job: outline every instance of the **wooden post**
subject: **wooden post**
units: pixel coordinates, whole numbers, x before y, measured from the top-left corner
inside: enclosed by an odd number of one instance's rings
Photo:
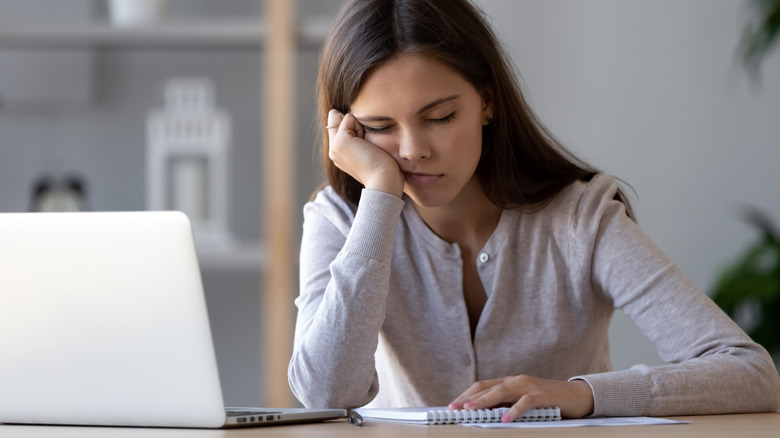
[[[260,292],[260,315],[263,322],[264,340],[261,350],[265,367],[264,383],[265,389],[265,405],[271,407],[284,407],[293,405],[293,398],[287,382],[287,367],[292,349],[293,330],[292,309],[296,256],[293,252],[293,228],[296,201],[294,152],[296,148],[293,122],[296,118],[294,89],[296,76],[295,60],[296,38],[294,23],[295,2],[291,0],[267,0],[266,11],[268,35],[264,61],[264,128],[261,169],[263,173],[261,190],[264,198],[263,235],[267,253],[263,286]]]

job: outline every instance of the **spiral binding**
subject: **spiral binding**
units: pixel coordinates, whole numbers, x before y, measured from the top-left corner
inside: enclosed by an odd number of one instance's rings
[[[459,410],[437,410],[429,412],[428,422],[433,425],[440,424],[483,423],[500,422],[502,417],[510,410],[507,408],[499,408],[495,409]],[[560,414],[560,409],[557,407],[542,408],[532,409],[515,420],[519,422],[550,421],[556,421],[561,419]]]

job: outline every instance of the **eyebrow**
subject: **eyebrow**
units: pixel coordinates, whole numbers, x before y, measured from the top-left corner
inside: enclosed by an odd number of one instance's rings
[[[461,95],[453,95],[438,99],[425,105],[418,110],[417,114],[419,115],[432,108],[443,103],[458,99]],[[361,123],[366,122],[386,121],[391,120],[389,117],[384,116],[370,116],[366,117],[355,118]]]

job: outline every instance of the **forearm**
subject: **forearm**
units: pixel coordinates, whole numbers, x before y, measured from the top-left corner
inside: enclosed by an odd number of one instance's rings
[[[305,226],[301,260],[301,296],[296,300],[299,310],[294,350],[289,369],[289,380],[294,393],[306,406],[343,408],[360,406],[371,401],[378,390],[374,359],[379,331],[384,321],[386,300],[388,291],[394,231],[403,203],[399,199],[389,200],[387,195],[364,191],[364,197],[349,231],[346,241],[328,243],[329,234],[318,228],[315,221]],[[332,255],[335,247],[343,244],[336,255]]]
[[[780,408],[778,378],[773,366],[767,366],[766,360],[760,352],[750,352],[750,358],[720,353],[690,360],[683,363],[653,367],[639,365],[626,370],[580,377],[591,385],[594,395],[594,415],[621,416],[649,415],[654,416],[714,414],[775,411]]]
[[[363,266],[353,271],[350,267],[361,262],[348,254],[342,260],[336,259],[331,266],[332,278],[317,311],[309,321],[301,321],[307,317],[300,315],[298,325],[306,328],[297,332],[295,346],[289,370],[290,383],[294,393],[308,407],[344,408],[361,406],[369,402],[376,395],[377,387],[374,359],[379,331],[384,320],[387,286],[376,280],[388,277],[387,269],[368,259],[362,259]]]

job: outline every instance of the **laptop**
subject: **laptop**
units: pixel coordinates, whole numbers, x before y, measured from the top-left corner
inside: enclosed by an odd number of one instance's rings
[[[318,421],[346,417],[345,409],[263,409],[253,408],[225,409],[195,248],[188,218],[181,212],[82,212],[76,213],[0,213],[0,423],[203,428],[267,425]]]

